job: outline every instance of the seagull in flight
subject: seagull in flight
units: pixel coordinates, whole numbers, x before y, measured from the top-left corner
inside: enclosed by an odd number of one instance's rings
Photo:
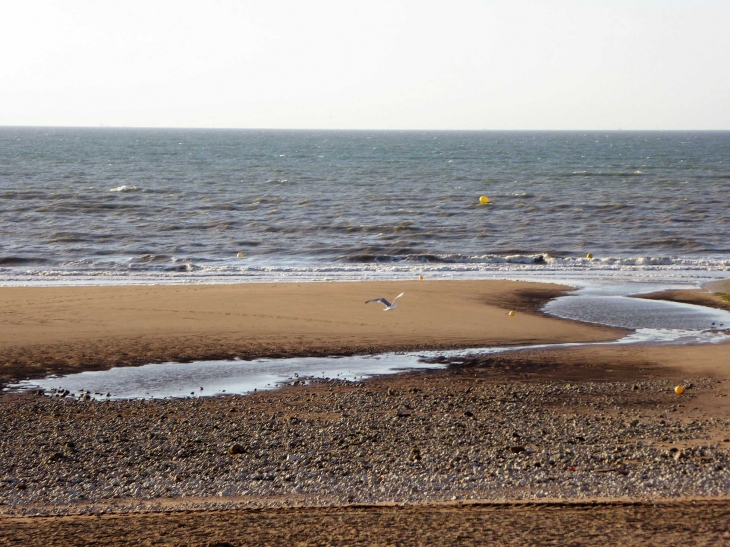
[[[404,291],[394,298],[392,303],[387,300],[388,299],[382,298],[378,298],[369,300],[365,302],[365,304],[373,302],[377,302],[382,303],[386,308],[382,311],[386,311],[397,308],[396,300],[404,295]]]

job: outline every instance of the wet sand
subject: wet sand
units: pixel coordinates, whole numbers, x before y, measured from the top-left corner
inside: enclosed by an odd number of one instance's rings
[[[158,544],[163,545],[254,545],[527,544],[730,545],[730,344],[699,346],[606,346],[522,351],[502,355],[465,357],[445,369],[374,378],[361,383],[331,381],[245,396],[155,401],[99,402],[25,394],[0,396],[0,543],[26,545]],[[539,302],[563,289],[547,285],[498,282],[331,284],[248,288],[153,287],[70,290],[0,290],[0,297],[16,306],[0,316],[16,336],[1,332],[5,376],[113,365],[120,354],[110,350],[101,361],[82,355],[110,343],[131,364],[155,354],[201,356],[221,341],[226,352],[347,352],[363,348],[438,347],[616,338],[622,332],[542,317],[533,311]],[[405,289],[402,307],[392,313],[361,302],[373,296],[392,296]],[[41,362],[55,348],[66,348],[57,361]],[[675,395],[674,385],[687,386],[684,395]],[[9,353],[23,359],[8,365]]]
[[[683,289],[662,291],[640,295],[635,297],[654,300],[663,300],[697,305],[715,308],[730,311],[730,280],[712,282],[700,289]]]
[[[473,545],[522,546],[531,545],[718,546],[730,544],[730,504],[724,502],[697,501],[682,503],[655,503],[629,502],[573,504],[525,504],[396,506],[304,508],[177,513],[157,513],[122,516],[118,515],[8,519],[0,537],[14,545],[66,546],[71,545],[203,545],[210,546],[279,545],[283,546],[306,545],[378,546],[383,545]]]
[[[565,292],[568,287],[539,283],[499,281],[412,281],[392,282],[215,285],[199,286],[142,286],[31,288],[0,288],[0,381],[129,365],[163,362],[265,357],[337,355],[431,348],[450,348],[475,346],[609,340],[619,338],[624,331],[557,320],[539,315],[536,310],[549,299]],[[390,299],[404,291],[397,310],[385,312],[379,303],[363,304],[366,300],[383,296]],[[513,317],[506,316],[509,309],[519,312]]]

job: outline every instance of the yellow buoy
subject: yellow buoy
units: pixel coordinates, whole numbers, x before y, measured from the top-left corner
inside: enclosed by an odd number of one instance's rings
[[[424,279],[423,275],[419,275],[419,280],[423,280]]]
[[[483,196],[480,196],[479,200],[481,204],[488,204],[490,200],[489,199],[487,196],[481,195]]]
[[[591,259],[593,258],[593,254],[592,253],[588,253],[586,256],[586,258]]]
[[[515,316],[515,312],[513,311],[509,311],[508,314],[508,316],[513,317],[511,316]]]
[[[677,395],[679,395],[683,394],[684,390],[684,387],[680,385],[679,385],[675,387],[674,390]]]
[[[243,258],[244,256],[245,255],[241,252],[240,252],[238,253],[237,254],[237,258]]]

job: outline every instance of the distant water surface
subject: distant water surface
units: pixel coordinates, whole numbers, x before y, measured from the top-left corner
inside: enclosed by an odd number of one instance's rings
[[[730,132],[428,132],[76,129],[0,128],[0,284],[66,280],[76,284],[101,280],[204,281],[329,277],[353,279],[420,272],[477,274],[484,271],[666,270],[730,272]],[[491,204],[479,205],[480,195],[488,196]]]

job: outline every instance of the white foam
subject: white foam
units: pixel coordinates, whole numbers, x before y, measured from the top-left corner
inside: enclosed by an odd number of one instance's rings
[[[190,283],[223,283],[295,281],[362,280],[374,279],[395,280],[412,278],[422,274],[431,279],[475,279],[499,277],[530,277],[536,279],[567,277],[650,279],[669,279],[698,284],[729,277],[730,259],[718,258],[625,257],[609,257],[589,259],[582,257],[556,257],[538,255],[485,255],[477,257],[450,257],[448,262],[413,262],[327,263],[294,259],[278,260],[250,255],[245,262],[232,258],[228,260],[205,259],[197,262],[183,257],[176,257],[169,264],[140,263],[131,268],[128,260],[111,260],[108,256],[95,261],[66,261],[63,265],[42,268],[14,267],[0,268],[0,285],[63,283],[67,284]]]
[[[110,192],[127,192],[139,190],[140,189],[136,186],[132,185],[131,186],[125,185],[123,185],[118,187],[109,189]]]

